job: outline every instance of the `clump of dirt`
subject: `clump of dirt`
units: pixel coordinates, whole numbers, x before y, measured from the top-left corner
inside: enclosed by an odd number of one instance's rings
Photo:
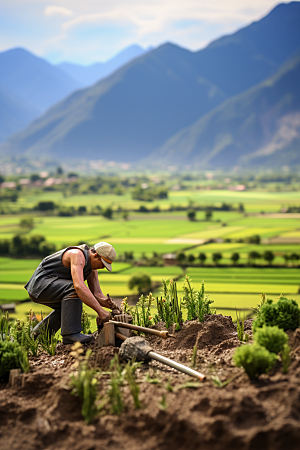
[[[179,450],[189,448],[200,448],[204,450],[238,449],[253,450],[262,448],[266,450],[299,449],[300,428],[300,329],[288,333],[292,352],[292,361],[288,374],[283,374],[280,361],[271,372],[254,381],[250,381],[243,370],[233,365],[232,354],[240,344],[237,338],[236,328],[230,317],[218,315],[206,316],[204,323],[192,321],[184,323],[182,329],[175,334],[175,338],[169,337],[165,340],[155,336],[147,337],[148,342],[154,350],[170,358],[188,365],[195,345],[197,349],[197,370],[207,375],[206,381],[198,387],[186,383],[193,380],[178,371],[155,361],[142,365],[137,372],[142,409],[135,409],[128,385],[122,387],[125,409],[120,416],[101,413],[89,426],[82,420],[80,400],[72,394],[68,385],[74,359],[70,354],[71,346],[58,345],[55,356],[51,357],[44,353],[37,358],[31,358],[31,371],[26,377],[26,387],[11,388],[5,384],[0,385],[0,450],[70,450],[89,450],[101,448],[121,450],[129,448],[133,450]],[[118,349],[113,347],[99,348],[95,340],[84,346],[93,350],[90,364],[106,372]],[[104,396],[109,375],[102,375],[99,385],[99,403]],[[252,320],[246,320],[244,329],[251,336]],[[227,379],[228,383],[221,388],[216,386],[212,380],[217,380],[220,387]],[[156,328],[163,329],[163,324],[157,324]]]

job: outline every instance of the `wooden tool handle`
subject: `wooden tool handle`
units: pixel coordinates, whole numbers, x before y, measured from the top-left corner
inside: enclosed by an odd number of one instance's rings
[[[117,326],[121,328],[125,328],[137,331],[143,332],[147,334],[157,335],[158,336],[165,339],[168,337],[168,331],[161,331],[148,328],[144,327],[142,327],[126,323],[115,321],[110,320],[110,322]]]

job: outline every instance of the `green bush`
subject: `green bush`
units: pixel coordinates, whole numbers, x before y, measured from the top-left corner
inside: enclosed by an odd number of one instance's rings
[[[257,316],[253,323],[253,330],[254,332],[265,325],[270,326],[276,326],[276,325],[284,330],[295,330],[299,326],[300,314],[300,310],[298,305],[296,301],[294,300],[281,297],[276,304],[271,299],[267,299],[265,303],[261,305],[258,311]]]
[[[23,360],[24,356],[24,352],[20,346],[17,342],[7,341],[0,341],[0,379],[7,381],[9,375],[10,369],[15,369],[22,368],[21,364]]]
[[[288,341],[288,337],[286,333],[281,329],[276,326],[268,326],[264,325],[262,328],[258,328],[254,334],[254,338],[255,342],[264,347],[269,351],[273,353],[277,354],[283,350],[284,346]]]
[[[252,345],[244,345],[237,348],[233,356],[234,363],[238,367],[243,367],[250,379],[253,379],[264,373],[267,373],[274,365],[276,361],[277,357],[275,354],[270,352],[265,348],[256,343]]]

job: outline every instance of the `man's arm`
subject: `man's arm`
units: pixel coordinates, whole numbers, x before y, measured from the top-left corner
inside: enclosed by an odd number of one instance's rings
[[[70,253],[71,273],[75,290],[81,300],[88,306],[95,310],[103,322],[108,321],[110,316],[109,312],[104,310],[87,286],[84,284],[83,270],[85,263],[85,259],[83,254],[80,250]],[[99,287],[101,292],[100,285]]]
[[[113,304],[110,299],[109,299],[104,295],[102,291],[99,283],[98,274],[97,270],[93,270],[91,274],[88,278],[87,280],[88,284],[90,290],[101,306],[108,308],[112,308]]]

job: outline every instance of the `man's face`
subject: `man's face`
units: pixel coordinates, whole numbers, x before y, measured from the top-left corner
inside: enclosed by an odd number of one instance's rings
[[[93,270],[97,270],[102,269],[105,267],[102,261],[100,256],[96,253],[92,253],[91,258],[91,266]]]

